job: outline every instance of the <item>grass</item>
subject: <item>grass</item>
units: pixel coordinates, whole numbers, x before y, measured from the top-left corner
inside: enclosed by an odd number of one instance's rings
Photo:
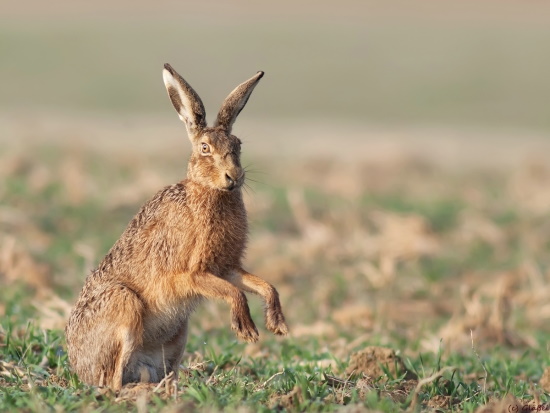
[[[72,302],[85,276],[111,245],[140,204],[158,189],[156,182],[169,182],[182,171],[177,158],[158,168],[163,159],[151,158],[149,169],[164,174],[140,183],[139,179],[144,161],[140,153],[107,161],[92,149],[76,155],[60,147],[34,162],[28,156],[5,151],[0,225],[3,230],[0,274],[4,287],[0,292],[0,411],[119,411],[236,410],[340,411],[344,405],[386,412],[438,408],[444,411],[474,411],[484,404],[497,402],[538,405],[549,401],[545,386],[538,384],[550,359],[546,344],[550,337],[545,308],[550,231],[543,218],[509,188],[522,171],[492,171],[490,179],[479,179],[475,171],[460,174],[426,168],[415,161],[384,172],[393,176],[384,185],[364,183],[364,189],[354,195],[337,194],[322,184],[322,169],[311,168],[312,177],[291,162],[280,176],[271,165],[264,166],[268,174],[252,185],[247,197],[252,227],[248,265],[279,288],[293,334],[288,338],[274,338],[261,326],[261,342],[253,345],[240,344],[229,329],[224,304],[206,302],[194,316],[180,381],[167,386],[129,386],[119,395],[81,384],[68,365],[62,329]],[[346,372],[352,355],[371,346],[392,348],[404,363],[400,370],[375,357],[374,365],[382,368],[381,376],[374,375],[373,365],[365,366],[365,374]],[[303,182],[303,195],[285,190],[285,173],[302,177],[292,182],[295,189]],[[261,325],[262,313],[259,301],[251,297],[252,316]],[[428,199],[425,195],[426,180],[434,182]],[[473,189],[482,197],[469,202]],[[335,163],[329,173],[343,171]],[[453,182],[452,191],[440,181]],[[431,379],[419,387],[421,379]]]
[[[58,331],[43,331],[30,323],[17,333],[11,324],[4,325],[6,343],[2,350],[2,396],[0,403],[1,410],[46,411],[54,408],[58,411],[72,411],[92,408],[107,411],[139,410],[145,402],[150,411],[168,411],[178,405],[191,409],[238,410],[244,406],[256,411],[267,411],[284,407],[291,411],[336,411],[343,405],[357,405],[385,412],[403,410],[410,406],[415,392],[404,390],[412,385],[402,375],[394,377],[389,370],[385,376],[371,381],[366,391],[356,389],[359,379],[347,380],[348,389],[336,386],[326,379],[334,374],[333,368],[318,367],[319,354],[313,346],[303,349],[304,344],[290,338],[280,347],[281,357],[266,357],[258,359],[243,356],[245,345],[236,342],[222,332],[216,332],[216,344],[225,350],[209,348],[202,341],[205,337],[193,337],[188,346],[200,361],[189,367],[178,384],[178,394],[169,395],[165,390],[132,392],[128,389],[119,396],[82,385],[68,368],[66,356],[62,349],[63,335]],[[420,379],[430,377],[442,369],[450,367],[442,377],[424,386],[416,393],[419,407],[435,400],[443,404],[438,407],[448,410],[472,412],[493,398],[502,398],[508,394],[514,395],[523,404],[532,403],[536,396],[541,404],[550,401],[546,394],[538,392],[532,383],[542,375],[542,363],[549,362],[546,350],[530,350],[511,357],[508,349],[495,348],[490,355],[479,359],[476,354],[453,354],[447,358],[439,354],[419,352],[415,357],[405,359],[407,368],[416,373]]]

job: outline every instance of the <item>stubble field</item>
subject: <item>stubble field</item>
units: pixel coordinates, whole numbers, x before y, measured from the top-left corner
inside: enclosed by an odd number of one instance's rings
[[[537,13],[510,11],[499,19],[483,8],[471,19],[459,11],[443,23],[415,12],[382,7],[372,12],[351,1],[348,9],[333,14],[326,4],[310,16],[306,7],[287,22],[284,12],[263,17],[255,10],[222,10],[212,21],[198,4],[180,27],[163,12],[156,15],[139,2],[135,13],[122,22],[123,7],[104,20],[101,7],[52,16],[41,8],[22,25],[24,13],[14,4],[0,31],[4,39],[0,71],[5,88],[0,99],[0,287],[0,411],[320,411],[429,411],[512,412],[546,407],[550,400],[549,343],[550,337],[550,174],[546,84],[540,78],[550,62],[534,41],[550,31]],[[184,178],[190,145],[162,89],[160,71],[166,59],[203,95],[210,118],[226,92],[260,68],[267,72],[234,129],[243,142],[243,161],[250,171],[244,195],[251,225],[246,267],[277,287],[291,331],[289,337],[275,338],[263,326],[262,306],[257,297],[249,297],[253,317],[261,332],[257,344],[239,343],[230,329],[227,305],[206,301],[193,316],[179,382],[126,386],[120,394],[82,384],[68,367],[63,330],[70,308],[89,271],[96,266],[143,203],[164,186]],[[232,68],[223,54],[213,57],[196,44],[183,42],[199,29],[205,31],[204,45],[213,47],[222,34],[236,41],[216,51],[243,55]],[[364,25],[353,11],[367,13],[369,25]],[[237,45],[253,36],[252,51]],[[280,40],[297,39],[294,49]],[[223,13],[239,19],[223,23]]]
[[[544,382],[539,384],[548,360],[548,317],[550,225],[546,217],[550,201],[546,188],[550,179],[550,168],[536,159],[508,168],[472,166],[466,171],[428,161],[405,151],[371,149],[386,153],[382,160],[352,161],[319,155],[292,161],[245,154],[245,163],[251,163],[246,199],[252,227],[246,265],[278,287],[291,330],[289,338],[275,338],[262,328],[259,344],[240,344],[230,331],[226,305],[209,301],[194,315],[181,381],[170,386],[128,387],[119,396],[82,385],[68,368],[62,331],[71,304],[87,272],[97,264],[141,204],[164,185],[183,177],[188,150],[183,131],[177,128],[180,150],[135,151],[116,149],[96,152],[91,144],[72,149],[51,145],[30,147],[25,153],[8,151],[2,155],[1,259],[2,295],[1,359],[2,409],[112,410],[141,409],[247,409],[331,410],[347,406],[361,406],[389,412],[415,406],[471,411],[490,400],[507,397],[505,403],[539,404],[547,401]],[[250,297],[254,319],[262,325],[262,308],[257,298]],[[417,388],[419,381],[440,372],[442,377]],[[355,352],[374,352],[349,366]],[[378,346],[395,351],[373,349],[369,346]]]

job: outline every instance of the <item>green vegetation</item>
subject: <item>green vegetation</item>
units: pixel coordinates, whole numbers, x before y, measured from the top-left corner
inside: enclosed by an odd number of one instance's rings
[[[248,265],[278,287],[293,332],[289,338],[274,338],[263,328],[261,304],[251,296],[252,314],[261,329],[261,342],[252,346],[238,342],[230,330],[224,303],[206,302],[193,318],[184,366],[177,384],[126,387],[119,395],[82,385],[69,368],[64,347],[63,326],[72,302],[88,270],[95,266],[142,202],[159,188],[143,184],[132,199],[123,189],[136,184],[142,164],[138,153],[134,161],[103,161],[102,168],[88,175],[103,155],[91,151],[75,159],[58,147],[57,156],[44,156],[38,164],[27,155],[4,154],[4,165],[12,165],[3,177],[2,220],[0,275],[4,287],[0,292],[0,410],[34,411],[111,411],[238,410],[244,406],[254,411],[336,411],[349,404],[384,412],[438,408],[444,411],[474,411],[480,406],[495,400],[522,405],[549,402],[545,386],[538,384],[550,359],[546,344],[550,336],[543,307],[546,299],[549,228],[512,190],[493,191],[493,186],[510,187],[511,174],[495,171],[490,180],[476,180],[476,174],[447,175],[442,168],[436,178],[413,163],[385,173],[411,176],[410,180],[389,179],[400,186],[368,187],[354,196],[337,195],[321,184],[308,184],[304,193],[287,191],[270,163],[265,167],[267,183],[251,182],[247,196],[252,228]],[[374,358],[382,376],[347,372],[351,356],[370,346],[381,346],[395,350],[404,364],[401,370]],[[421,187],[432,179],[460,182],[453,191],[434,183],[428,202]],[[483,197],[473,206],[460,188],[475,188]],[[180,162],[164,164],[166,175],[177,176]],[[313,168],[310,177],[302,173],[298,182],[314,182],[319,172]],[[163,170],[160,159],[152,158],[151,171]],[[171,178],[160,175],[150,181],[169,183]],[[71,175],[64,174],[69,164],[74,168]],[[433,379],[417,388],[420,379]],[[288,163],[286,173],[295,167]]]

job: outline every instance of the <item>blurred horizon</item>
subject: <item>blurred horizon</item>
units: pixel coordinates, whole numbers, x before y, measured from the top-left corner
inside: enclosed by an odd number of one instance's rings
[[[195,88],[205,103],[208,118],[212,120],[226,94],[258,70],[264,70],[266,74],[243,114],[249,119],[268,120],[271,127],[278,119],[305,123],[316,119],[378,127],[430,127],[544,133],[550,130],[547,103],[550,92],[550,55],[542,46],[542,41],[550,35],[546,17],[550,8],[546,2],[454,2],[421,1],[410,4],[404,1],[368,2],[347,0],[335,6],[327,2],[260,4],[212,2],[183,4],[176,2],[96,2],[88,4],[58,1],[55,7],[37,2],[5,4],[0,21],[0,76],[3,81],[0,108],[5,116],[30,117],[51,116],[65,118],[85,115],[91,118],[146,117],[165,119],[174,115],[161,81],[162,64],[169,62]]]

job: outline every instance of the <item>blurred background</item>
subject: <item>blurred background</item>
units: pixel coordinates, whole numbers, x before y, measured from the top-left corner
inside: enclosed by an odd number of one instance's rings
[[[97,265],[143,202],[164,186],[184,178],[190,149],[184,128],[170,104],[161,79],[162,64],[169,62],[199,92],[211,121],[224,98],[235,86],[260,70],[267,72],[233,129],[244,142],[243,155],[251,170],[246,199],[251,222],[251,237],[246,266],[278,287],[294,337],[317,340],[342,358],[361,341],[400,345],[404,351],[437,350],[442,338],[444,348],[470,351],[472,329],[480,346],[500,345],[523,348],[541,345],[549,331],[550,165],[549,69],[550,3],[541,1],[421,1],[257,2],[96,1],[84,3],[61,0],[56,2],[9,2],[0,13],[0,266],[0,315],[16,319],[24,313],[47,328],[61,328],[86,275]],[[228,329],[225,304],[208,302],[194,319],[194,334]],[[261,320],[261,304],[252,297],[254,318]],[[245,347],[250,354],[262,350],[263,342]]]

